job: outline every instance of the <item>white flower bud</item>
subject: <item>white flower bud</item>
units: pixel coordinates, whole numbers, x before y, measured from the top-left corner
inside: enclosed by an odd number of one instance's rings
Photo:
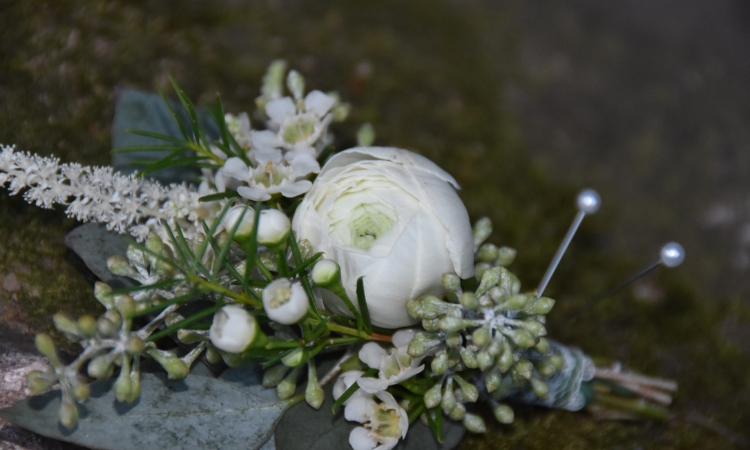
[[[269,318],[274,321],[282,324],[289,325],[296,323],[304,317],[309,308],[309,304],[306,292],[299,282],[291,283],[289,279],[285,278],[281,278],[269,283],[263,291],[262,297],[264,309]]]
[[[273,249],[284,248],[288,236],[291,228],[291,223],[288,217],[281,211],[274,209],[261,210],[259,221],[257,238],[259,243]]]
[[[463,424],[465,428],[469,431],[473,433],[482,433],[486,432],[486,426],[484,420],[479,416],[471,413],[467,413],[463,419]]]
[[[340,272],[340,267],[336,261],[329,259],[324,259],[317,262],[314,266],[311,274],[313,282],[318,286],[326,288],[332,287],[337,284],[340,284],[341,277]]]
[[[237,227],[234,235],[234,239],[239,242],[241,242],[249,238],[252,234],[254,225],[255,213],[254,209],[248,206],[242,205],[236,205],[229,209],[224,216],[221,223],[223,227],[227,232],[231,232],[235,226]]]
[[[240,306],[232,305],[228,305],[215,313],[212,325],[209,332],[211,343],[217,348],[232,353],[240,353],[250,346],[258,337],[261,332],[255,318]]]

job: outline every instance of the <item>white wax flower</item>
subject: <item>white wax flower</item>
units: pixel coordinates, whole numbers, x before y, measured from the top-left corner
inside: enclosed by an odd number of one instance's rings
[[[276,209],[267,209],[260,212],[257,239],[260,244],[270,246],[278,246],[284,243],[289,234],[291,226],[290,221],[286,214]]]
[[[422,358],[414,358],[407,353],[408,347],[416,332],[413,328],[397,331],[393,336],[392,340],[394,347],[387,351],[375,342],[368,342],[361,348],[358,355],[361,361],[371,367],[379,370],[378,378],[361,378],[358,383],[360,388],[365,392],[373,394],[386,389],[390,386],[397,384],[419,373],[424,369],[424,365],[420,365]]]
[[[264,309],[269,318],[274,321],[282,324],[289,325],[296,323],[305,316],[309,308],[309,304],[307,295],[302,285],[298,282],[292,283],[288,278],[280,278],[266,285],[263,291],[262,298]]]
[[[217,348],[232,353],[240,353],[246,349],[255,339],[258,333],[258,325],[256,319],[243,308],[236,305],[227,305],[214,314],[213,322],[210,328],[209,335],[211,342]]]
[[[354,421],[364,424],[364,427],[357,427],[350,433],[349,442],[353,450],[389,450],[396,446],[399,440],[406,437],[409,425],[407,414],[398,404],[390,393],[382,391],[371,394],[367,393],[360,389],[351,396],[345,403],[344,415],[347,420]],[[337,399],[355,382],[361,383],[366,378],[361,378],[362,371],[348,371],[341,375],[334,386],[334,398]]]
[[[253,208],[243,205],[236,205],[229,209],[224,216],[222,220],[222,226],[227,232],[231,232],[236,225],[237,227],[234,235],[235,239],[245,239],[251,236],[254,226],[255,212]]]
[[[458,185],[452,177],[429,160],[412,152],[395,148],[375,147],[358,147],[337,154],[328,161],[295,213],[292,226],[298,240],[307,239],[315,252],[325,252],[325,257],[337,261],[341,267],[342,281],[349,297],[356,298],[356,281],[363,276],[367,302],[373,325],[394,329],[416,323],[406,311],[405,302],[427,294],[443,295],[441,280],[443,273],[455,273],[465,279],[474,275],[473,237],[467,211],[456,192]],[[337,313],[349,315],[348,308],[335,296],[326,290],[322,294],[326,306]]]

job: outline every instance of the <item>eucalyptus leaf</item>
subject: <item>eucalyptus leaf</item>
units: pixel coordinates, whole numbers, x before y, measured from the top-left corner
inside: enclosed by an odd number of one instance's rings
[[[288,406],[288,402],[278,400],[274,391],[252,383],[259,378],[246,371],[251,382],[242,382],[243,372],[234,372],[232,381],[190,375],[181,381],[169,381],[164,374],[142,374],[141,397],[131,405],[116,402],[112,388],[113,380],[98,382],[91,384],[91,397],[80,408],[81,417],[76,428],[70,432],[59,424],[57,415],[60,404],[60,392],[55,391],[29,398],[9,408],[0,410],[0,418],[42,435],[96,449],[109,450],[162,450],[171,448],[190,449],[269,449],[264,446],[272,435],[275,425]]]
[[[82,259],[85,264],[99,279],[115,288],[134,286],[135,282],[129,278],[117,276],[111,273],[107,267],[107,259],[111,256],[119,255],[125,256],[128,245],[119,234],[107,230],[104,225],[93,223],[87,223],[76,228],[65,237],[65,244]]]
[[[361,425],[357,423],[348,421],[344,417],[342,408],[336,416],[330,413],[334,401],[332,395],[332,383],[324,389],[326,395],[325,400],[320,410],[315,410],[303,401],[295,405],[283,416],[276,429],[275,437],[277,450],[293,450],[304,449],[313,450],[350,449],[349,438],[352,429]],[[465,428],[459,423],[444,417],[443,424],[443,445],[439,444],[429,428],[418,420],[410,426],[406,439],[399,442],[395,449],[400,450],[449,450],[456,447],[465,433]]]
[[[112,128],[112,146],[113,150],[139,146],[156,146],[165,144],[164,140],[133,133],[129,130],[140,130],[173,137],[182,140],[183,136],[178,125],[165,104],[161,96],[130,89],[118,90],[115,108],[115,115]],[[150,151],[144,150],[124,153],[113,153],[112,164],[115,169],[125,174],[133,173],[145,167],[132,162],[142,160],[158,161],[169,154],[170,150]],[[165,184],[192,180],[199,172],[178,168],[166,168],[149,176]],[[197,110],[197,120],[209,139],[217,139],[220,135],[218,127],[210,114],[202,110]],[[175,102],[170,103],[183,124],[190,124],[190,116]],[[183,156],[192,156],[187,153]]]

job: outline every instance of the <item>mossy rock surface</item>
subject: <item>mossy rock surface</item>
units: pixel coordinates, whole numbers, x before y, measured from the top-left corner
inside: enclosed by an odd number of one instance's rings
[[[555,181],[530,159],[525,142],[530,140],[516,117],[517,99],[509,99],[519,86],[534,87],[518,51],[526,38],[516,4],[486,6],[481,2],[414,1],[238,2],[228,0],[211,2],[66,0],[41,2],[7,0],[0,5],[0,142],[18,144],[18,148],[85,164],[104,165],[110,161],[110,131],[118,88],[168,89],[170,74],[197,102],[210,103],[219,91],[228,112],[252,110],[263,72],[272,59],[283,58],[305,75],[311,87],[338,91],[354,108],[348,123],[335,129],[339,148],[351,147],[358,124],[371,121],[377,132],[376,143],[413,149],[433,159],[457,178],[472,219],[489,216],[495,224],[494,243],[515,247],[520,253],[513,267],[529,290],[539,280],[574,214],[573,199],[579,187]],[[750,380],[749,310],[746,304],[734,298],[705,298],[705,283],[698,277],[689,278],[678,270],[661,272],[614,296],[555,332],[555,337],[606,360],[619,360],[638,371],[676,379],[681,384],[674,406],[676,418],[668,423],[598,422],[586,414],[521,407],[512,426],[492,425],[489,434],[467,438],[461,448],[591,449],[610,448],[734,448],[729,439],[749,428]],[[51,315],[60,310],[75,315],[97,306],[91,294],[93,278],[63,243],[64,236],[76,225],[59,210],[44,211],[4,194],[0,196],[0,276],[6,287],[0,290],[1,325],[29,334],[48,329]],[[620,212],[613,201],[599,215],[586,222],[547,291],[559,300],[550,325],[593,295],[606,290],[644,262],[612,245],[611,234]]]

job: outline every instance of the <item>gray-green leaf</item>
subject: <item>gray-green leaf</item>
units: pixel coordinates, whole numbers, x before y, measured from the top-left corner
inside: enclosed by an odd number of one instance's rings
[[[0,410],[0,418],[42,435],[97,449],[116,450],[161,450],[169,448],[192,449],[259,449],[269,440],[279,419],[287,408],[287,402],[277,400],[275,391],[252,383],[252,372],[248,381],[242,381],[243,372],[234,372],[230,381],[190,375],[182,381],[168,381],[163,374],[142,374],[142,395],[133,405],[121,404],[115,401],[112,389],[113,380],[93,383],[89,400],[81,407],[81,418],[76,429],[70,432],[59,425],[57,414],[60,403],[60,393],[56,391],[29,398],[10,408]]]
[[[74,229],[65,238],[65,244],[80,257],[89,269],[102,281],[116,288],[135,285],[134,281],[127,278],[114,275],[107,269],[107,258],[116,255],[125,255],[128,245],[121,236],[111,231],[107,231],[104,225],[93,223],[88,223]]]

